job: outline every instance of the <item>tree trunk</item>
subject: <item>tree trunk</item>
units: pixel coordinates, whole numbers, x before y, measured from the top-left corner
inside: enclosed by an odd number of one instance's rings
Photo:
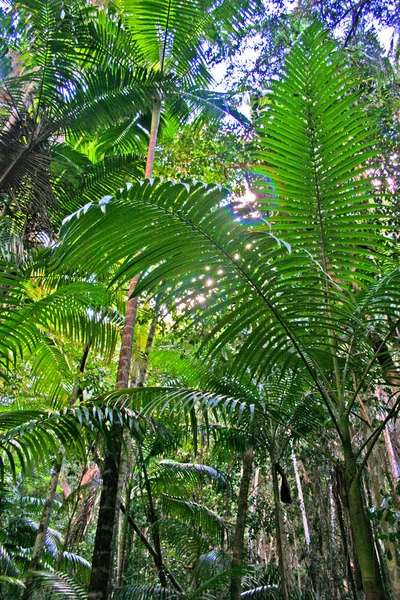
[[[347,572],[347,578],[352,594],[354,600],[358,600],[358,596],[356,584],[352,568],[348,541],[350,540],[346,530],[345,520],[342,508],[342,502],[345,507],[346,511],[348,511],[347,493],[344,487],[344,478],[342,472],[338,467],[335,472],[334,482],[332,486],[332,492],[335,503],[340,532],[342,540]],[[345,501],[343,495],[347,496]]]
[[[375,447],[371,452],[368,463],[368,471],[371,482],[373,501],[369,502],[371,506],[380,507],[382,499],[380,492],[384,487],[383,474],[384,472],[389,485],[390,491],[399,508],[398,500],[395,487],[387,465],[387,458],[388,458],[394,474],[397,475],[397,466],[389,433],[388,425],[384,430],[384,436],[387,452],[386,457],[381,443],[378,441]],[[380,553],[380,559],[383,571],[386,566],[392,590],[392,594],[394,598],[400,597],[400,578],[399,567],[397,559],[397,550],[395,544],[390,540],[387,520],[383,519],[380,522],[380,526],[386,538],[382,543],[385,550],[385,558],[381,553],[378,539],[376,542],[377,553]],[[360,396],[359,401],[362,409],[363,415],[368,424],[368,428],[365,433],[367,439],[371,426],[371,418],[368,410]],[[376,388],[378,399],[383,397],[387,401],[387,396],[382,388]],[[388,585],[387,578],[385,578],[385,584]],[[370,488],[367,484],[367,493]],[[387,558],[391,555],[391,559]]]
[[[276,538],[278,557],[278,561],[281,583],[281,600],[288,600],[289,596],[289,585],[284,552],[284,537],[285,539],[284,525],[281,508],[278,475],[277,467],[274,456],[271,453],[272,474],[274,505],[275,518]]]
[[[243,464],[242,475],[240,483],[238,501],[237,514],[233,538],[232,549],[233,563],[233,567],[239,567],[243,564],[244,554],[244,539],[246,519],[247,514],[249,489],[252,475],[253,465],[253,446],[249,445],[245,453],[243,460]],[[242,577],[240,573],[232,575],[230,591],[230,600],[240,600],[241,594],[241,587]]]
[[[131,499],[131,484],[128,484],[126,488],[126,494],[125,505],[129,508],[125,512],[124,517],[121,524],[121,529],[118,542],[118,551],[117,584],[117,589],[122,585],[124,576],[126,552],[128,535],[129,519],[129,510]]]
[[[149,330],[144,354],[143,361],[140,367],[139,378],[138,376],[136,387],[143,387],[146,377],[149,359],[149,355],[151,350],[153,346],[156,328],[157,322],[157,314],[155,314],[150,326]]]
[[[380,523],[381,531],[386,537],[382,543],[385,550],[385,557],[382,556],[382,562],[386,564],[388,574],[392,590],[392,594],[394,598],[400,598],[400,571],[397,559],[397,551],[396,546],[389,536],[389,529],[387,521],[381,518]],[[382,460],[386,461],[386,457],[380,454],[381,446],[371,453],[369,460],[369,472],[371,483],[372,495],[371,504],[378,508],[380,507],[382,499],[380,492],[383,486]],[[378,539],[377,544],[380,544]]]
[[[132,447],[131,438],[125,435],[125,443],[127,451],[121,455],[119,471],[119,485],[122,490],[126,487],[127,496],[126,505],[129,509],[130,488],[126,484],[132,472],[129,456]],[[143,387],[146,377],[148,362],[148,357],[154,341],[157,319],[156,314],[150,326],[146,343],[144,361],[140,368],[140,373],[138,378],[131,382],[131,387]],[[123,524],[120,529],[120,533],[118,542],[117,577],[116,583],[117,588],[121,586],[124,569],[127,533],[128,521],[127,523],[128,515],[123,519]]]
[[[121,458],[121,445],[122,427],[114,424],[113,441],[113,451],[108,450],[105,458],[103,474],[103,484],[92,562],[92,568],[87,600],[108,600],[112,585],[112,576],[116,534],[118,527],[122,485],[119,470]],[[122,338],[116,386],[117,389],[128,388],[132,354],[133,337],[136,318],[137,299],[131,297],[133,293],[140,275],[131,279]],[[150,178],[153,172],[155,152],[161,113],[161,100],[156,99],[153,106],[149,146],[145,174],[145,178]]]
[[[304,499],[301,482],[299,471],[298,469],[296,456],[293,449],[292,454],[292,460],[294,469],[297,488],[303,524],[304,532],[305,539],[307,548],[309,548],[311,543],[307,515],[306,513]]]
[[[400,480],[400,470],[395,455],[388,425],[385,426],[384,432],[384,436],[387,453],[392,472],[392,474],[396,487]]]
[[[119,424],[114,424],[111,434],[111,445],[107,450],[102,471],[103,482],[93,554],[91,575],[89,585],[88,600],[105,600],[111,596],[112,578],[115,540],[119,521],[119,508],[121,499],[122,485],[119,473],[121,458],[123,427]],[[131,280],[130,285],[120,351],[116,389],[128,388],[132,352],[133,336],[136,319],[137,299],[131,297],[133,293],[139,277],[139,275]]]
[[[385,600],[387,599],[383,586],[377,562],[371,530],[368,523],[363,501],[360,481],[357,470],[356,459],[351,444],[349,428],[347,423],[342,427],[344,458],[345,476],[349,513],[353,537],[353,541],[360,567],[363,589],[366,600]]]
[[[148,476],[146,465],[145,465],[141,451],[140,452],[140,458],[142,465],[143,475],[148,498],[149,510],[149,519],[151,527],[151,531],[155,553],[154,560],[160,581],[162,587],[167,587],[167,583],[161,549],[161,543],[158,524],[158,520],[155,508],[150,482]]]
[[[46,536],[47,534],[53,507],[56,492],[64,454],[60,453],[57,458],[54,464],[52,473],[45,500],[32,556],[29,565],[29,570],[34,571],[39,570],[41,559],[45,545]],[[32,580],[29,578],[23,596],[23,600],[27,600],[31,598],[32,590]]]
[[[155,99],[153,105],[151,125],[150,136],[147,158],[145,173],[145,178],[151,178],[153,173],[155,153],[157,141],[160,120],[161,110],[161,99]]]

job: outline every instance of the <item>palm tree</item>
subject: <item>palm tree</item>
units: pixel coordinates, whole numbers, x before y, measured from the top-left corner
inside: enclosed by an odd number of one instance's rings
[[[238,348],[232,362],[237,374],[249,372],[266,386],[271,369],[300,369],[312,394],[324,405],[342,446],[341,459],[355,546],[361,570],[364,593],[368,599],[385,598],[375,559],[374,550],[361,492],[360,477],[373,447],[388,421],[397,414],[400,404],[395,368],[389,360],[391,335],[397,324],[400,305],[397,268],[382,274],[379,261],[388,240],[382,233],[383,216],[372,192],[366,164],[376,155],[366,113],[361,104],[356,74],[349,68],[342,53],[317,24],[305,31],[289,55],[282,79],[274,83],[260,126],[264,149],[257,157],[266,164],[263,170],[268,181],[264,188],[265,198],[249,213],[250,227],[239,218],[234,201],[227,202],[218,188],[196,184],[191,187],[149,181],[122,191],[99,210],[95,207],[69,223],[60,252],[65,264],[101,270],[117,260],[125,260],[115,278],[123,280],[137,272],[143,272],[134,294],[155,289],[166,298],[180,297],[195,321],[223,309],[223,314],[208,336],[209,352],[214,356],[231,343]],[[352,429],[357,415],[356,399],[361,389],[372,389],[377,382],[391,386],[392,400],[383,408],[385,415],[366,443],[359,445]],[[200,312],[199,300],[204,302],[205,310]],[[204,286],[205,266],[209,282]],[[108,256],[102,251],[106,243]]]
[[[18,3],[14,20],[18,19],[21,28],[26,24],[24,37],[14,36],[13,18],[10,20],[5,52],[2,57],[1,99],[3,108],[0,121],[0,187],[3,198],[2,216],[10,215],[17,222],[23,237],[37,243],[40,232],[52,236],[65,216],[83,204],[87,188],[96,184],[98,193],[104,193],[104,181],[117,187],[123,183],[127,175],[137,178],[143,169],[142,144],[146,137],[138,116],[152,107],[149,98],[159,89],[160,77],[155,73],[149,73],[139,61],[131,36],[122,30],[106,10],[91,11],[77,0],[66,7],[59,1],[26,0]],[[98,145],[97,153],[88,158],[84,142]],[[111,57],[109,49],[111,43],[114,49]]]
[[[210,83],[211,77],[207,71],[202,53],[202,45],[212,23],[217,19],[221,26],[225,21],[231,26],[231,22],[241,14],[240,10],[252,4],[247,2],[193,2],[170,0],[161,0],[156,3],[145,0],[139,2],[121,1],[121,17],[126,31],[131,35],[134,48],[146,68],[159,75],[166,84],[166,94],[161,88],[149,94],[152,104],[150,134],[145,172],[145,177],[152,177],[161,115],[171,122],[184,120],[202,110],[218,116],[228,111],[237,116],[237,112],[225,104],[223,95],[199,90],[200,86]],[[105,457],[103,473],[103,486],[93,559],[93,566],[89,594],[90,600],[101,598],[110,590],[113,552],[119,512],[119,496],[122,485],[120,473],[121,449],[116,435],[116,452]],[[128,388],[131,364],[133,336],[136,318],[136,299],[132,298],[139,275],[135,275],[130,282],[117,375],[116,389]]]

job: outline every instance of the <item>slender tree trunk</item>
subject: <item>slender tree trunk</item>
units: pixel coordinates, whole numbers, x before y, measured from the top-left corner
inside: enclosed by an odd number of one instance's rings
[[[137,387],[143,387],[146,377],[149,359],[149,355],[151,350],[153,346],[155,334],[157,323],[157,314],[155,314],[150,326],[145,349],[143,362],[140,368],[139,376],[137,382]]]
[[[362,497],[362,492],[357,470],[356,459],[352,448],[348,423],[342,423],[343,446],[344,456],[345,478],[347,491],[348,505],[354,545],[360,566],[363,589],[366,600],[386,600],[386,595],[382,583],[376,558],[372,534],[367,518]]]
[[[248,505],[248,499],[253,467],[253,457],[254,451],[252,445],[249,445],[244,455],[242,473],[239,490],[237,513],[232,545],[233,567],[239,567],[243,564],[244,556],[244,540],[245,528]],[[230,592],[230,600],[240,600],[241,594],[241,589],[242,575],[239,573],[232,576]]]
[[[92,562],[92,568],[88,594],[88,600],[105,600],[109,598],[112,586],[116,532],[118,528],[120,503],[123,483],[119,474],[121,458],[121,438],[123,434],[122,427],[115,424],[112,433],[113,451],[107,451],[104,463],[103,478],[103,484]],[[131,297],[133,293],[140,275],[136,275],[130,282],[129,295],[122,338],[116,387],[118,389],[128,388],[132,354],[133,337],[136,318],[137,299]],[[145,173],[145,178],[151,178],[153,171],[155,154],[161,111],[161,100],[154,100],[152,115],[150,137]]]
[[[288,600],[289,596],[289,586],[288,577],[284,552],[284,540],[285,536],[281,505],[280,504],[280,496],[278,474],[276,466],[275,457],[271,454],[273,491],[274,503],[276,538],[278,557],[278,563],[281,581],[281,600]]]
[[[121,531],[119,536],[118,545],[118,552],[117,583],[117,589],[121,586],[123,582],[125,567],[126,552],[128,536],[129,518],[129,509],[131,498],[131,493],[132,489],[130,483],[126,487],[125,505],[129,508],[125,512],[124,517],[121,524]]]
[[[131,451],[131,438],[125,434],[125,443],[127,450],[121,456],[119,471],[119,476],[120,480],[119,485],[121,489],[126,488],[127,495],[126,504],[129,510],[130,487],[125,485],[130,476],[132,469],[129,456]],[[118,544],[117,576],[116,583],[117,589],[122,583],[122,579],[124,570],[126,546],[128,520],[128,515],[126,515],[121,526]],[[132,384],[132,387],[143,387],[146,377],[149,354],[153,345],[155,334],[157,318],[156,314],[150,326],[146,344],[143,363],[140,368],[139,378]]]
[[[381,531],[386,537],[382,543],[385,550],[385,557],[381,555],[381,562],[384,568],[386,562],[387,571],[392,589],[392,594],[394,598],[400,598],[400,571],[397,559],[397,551],[395,543],[390,539],[388,523],[385,519],[381,519],[380,524]],[[381,446],[371,453],[369,460],[369,475],[371,482],[372,496],[370,504],[372,506],[379,507],[381,503],[382,499],[380,492],[384,483],[381,463],[382,459],[386,461],[386,457],[382,457],[380,452]],[[377,542],[377,551],[379,548],[379,539]]]
[[[345,489],[341,489],[344,485],[342,472],[337,469],[335,473],[335,478],[334,483],[332,486],[332,493],[336,505],[336,509],[345,558],[347,573],[346,572],[347,578],[354,600],[358,600],[358,594],[351,564],[349,545],[349,537],[346,531],[345,521],[342,508],[342,501],[344,505],[343,494],[346,494],[346,510],[348,510],[347,505],[347,493]]]
[[[91,575],[89,585],[88,600],[107,600],[111,593],[115,539],[119,521],[119,508],[121,499],[122,485],[120,474],[123,429],[120,424],[115,424],[111,432],[111,445],[106,452],[102,472],[103,485],[100,500],[99,512],[93,554]],[[120,351],[116,388],[121,389],[128,388],[132,351],[134,329],[136,320],[137,299],[132,297],[139,275],[131,279]]]
[[[145,173],[145,178],[151,178],[153,173],[154,163],[155,154],[160,121],[161,111],[161,99],[155,99],[153,105],[150,135],[146,166]]]
[[[49,486],[47,492],[38,531],[32,556],[30,563],[30,570],[35,570],[39,569],[41,559],[45,544],[46,537],[50,521],[61,469],[63,457],[63,453],[60,453],[57,458],[54,464]]]
[[[259,468],[255,468],[253,483],[252,489],[253,501],[251,508],[251,513],[255,514],[257,510],[258,497],[259,489],[259,482],[260,470]],[[256,544],[250,538],[249,543],[249,547],[250,555],[253,556],[256,561],[257,557],[257,551]],[[255,536],[250,536],[256,540],[256,532],[257,531],[253,530]]]
[[[33,553],[29,565],[29,570],[34,571],[39,570],[41,559],[45,545],[46,536],[47,534],[53,507],[56,492],[63,459],[63,454],[60,452],[54,464],[49,485],[47,491],[39,526],[36,538]],[[23,600],[27,600],[31,598],[33,584],[31,579],[29,579],[26,586],[23,596]]]
[[[380,492],[384,486],[383,477],[383,471],[388,481],[391,493],[399,508],[398,498],[387,464],[387,456],[395,475],[397,467],[390,438],[388,426],[384,429],[384,436],[387,452],[386,457],[381,443],[378,441],[369,458],[368,465],[368,472],[370,477],[373,497],[373,501],[370,501],[370,505],[380,506],[382,498]],[[382,571],[387,567],[387,574],[390,581],[392,592],[394,598],[400,597],[400,575],[397,557],[397,552],[395,544],[390,540],[387,521],[383,518],[379,524],[387,538],[382,542],[386,552],[386,561],[381,550],[378,539],[376,542],[376,549],[379,556],[382,567]],[[369,412],[367,408],[359,396],[359,401],[361,406],[363,415],[370,428],[364,433],[367,438],[371,428],[371,420]],[[376,388],[378,398],[383,396],[387,402],[386,394],[382,388]],[[385,587],[388,586],[387,578],[385,578]],[[368,492],[370,486],[366,486]],[[391,559],[387,558],[391,555]]]
[[[292,459],[294,470],[297,488],[303,524],[305,539],[307,547],[309,548],[311,543],[310,536],[308,521],[306,512],[305,507],[304,499],[301,482],[299,471],[298,469],[296,456],[293,449],[292,454]]]
[[[400,480],[400,470],[395,455],[392,442],[388,425],[385,426],[384,432],[384,436],[387,453],[392,472],[392,475],[395,482],[395,487]]]
[[[160,581],[162,587],[167,587],[167,581],[163,561],[161,547],[161,543],[157,516],[150,483],[148,476],[147,469],[140,451],[140,458],[142,463],[142,467],[146,491],[147,493],[149,508],[149,518],[155,554],[154,559]]]

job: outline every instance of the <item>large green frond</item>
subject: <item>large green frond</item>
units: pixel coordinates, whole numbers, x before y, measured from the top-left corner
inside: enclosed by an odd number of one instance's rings
[[[236,202],[227,203],[220,188],[198,184],[191,187],[182,184],[147,182],[128,187],[116,195],[115,199],[104,199],[98,208],[86,207],[69,220],[63,233],[68,233],[68,244],[64,244],[59,252],[65,263],[88,269],[101,270],[118,261],[125,260],[116,277],[125,279],[142,270],[143,274],[135,292],[157,289],[159,293],[172,294],[192,313],[194,319],[200,318],[200,309],[204,306],[202,319],[212,318],[216,310],[225,309],[225,315],[214,328],[212,350],[217,353],[246,331],[246,340],[236,359],[242,366],[251,362],[251,368],[263,371],[283,356],[302,361],[314,379],[318,377],[311,353],[326,348],[326,339],[315,335],[316,330],[326,331],[333,327],[340,332],[350,310],[333,281],[328,282],[333,297],[340,296],[341,303],[334,312],[328,311],[325,302],[326,289],[316,289],[311,301],[308,288],[325,277],[321,265],[300,248],[291,251],[275,237],[267,233],[256,233],[239,220]],[[108,250],[106,257],[102,251],[106,241]],[[127,228],[128,223],[134,223],[134,227]],[[113,235],[118,229],[120,236]]]
[[[373,132],[361,100],[358,74],[349,67],[344,53],[319,24],[314,24],[305,31],[286,59],[284,74],[273,84],[259,123],[263,149],[257,156],[265,165],[262,169],[269,183],[260,187],[266,192],[258,208],[265,212],[268,225],[277,236],[298,247],[302,247],[322,265],[325,273],[342,285],[352,282],[362,285],[378,272],[373,256],[383,241],[377,230],[383,226],[378,222],[383,215],[378,208],[368,172],[368,160],[377,154],[378,150],[373,147]]]

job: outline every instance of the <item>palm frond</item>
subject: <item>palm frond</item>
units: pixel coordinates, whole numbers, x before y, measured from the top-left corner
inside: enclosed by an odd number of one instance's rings
[[[265,586],[259,586],[255,588],[245,591],[241,593],[241,598],[247,599],[248,598],[254,598],[262,600],[278,600],[280,593],[278,586],[274,585],[269,585]]]
[[[5,585],[13,587],[11,588],[16,588],[20,591],[24,590],[25,586],[24,582],[20,579],[13,577],[5,575],[0,575],[0,585]]]
[[[203,533],[209,536],[213,539],[222,540],[224,533],[227,529],[227,525],[221,517],[212,511],[201,505],[191,500],[184,500],[163,494],[160,498],[160,505],[163,513],[168,515],[172,518],[186,522],[187,526],[199,528]]]
[[[164,460],[159,463],[160,472],[157,477],[157,481],[161,483],[165,482],[169,485],[171,481],[176,485],[184,485],[188,483],[192,486],[207,481],[216,485],[217,489],[224,490],[228,487],[228,483],[224,475],[218,470],[212,467],[202,464],[181,463],[170,460]]]
[[[36,571],[34,572],[29,572],[27,575],[33,584],[33,589],[39,591],[46,598],[52,599],[55,598],[61,598],[71,600],[87,600],[87,594],[85,590],[64,573],[58,572]]]
[[[13,562],[11,557],[4,546],[0,543],[0,557],[1,573],[8,577],[13,577],[17,575],[17,570]]]
[[[162,587],[157,584],[150,585],[130,584],[123,586],[116,592],[115,597],[119,599],[134,600],[176,600],[185,597],[179,594],[174,590]]]
[[[267,215],[268,225],[261,230],[272,231],[292,245],[303,248],[321,264],[327,276],[331,275],[341,286],[353,282],[363,287],[365,279],[371,280],[377,270],[372,257],[384,240],[378,232],[383,214],[378,207],[366,168],[368,162],[378,151],[373,145],[373,133],[360,100],[361,90],[357,88],[358,74],[349,67],[341,50],[317,22],[306,30],[287,58],[282,78],[273,85],[259,124],[263,147],[259,157],[267,166],[262,169],[269,183],[260,187],[266,191],[258,206]]]
[[[88,583],[90,575],[91,565],[88,561],[81,556],[71,552],[62,552],[62,559],[58,567],[63,573],[69,570],[76,574],[80,576],[80,579]]]

